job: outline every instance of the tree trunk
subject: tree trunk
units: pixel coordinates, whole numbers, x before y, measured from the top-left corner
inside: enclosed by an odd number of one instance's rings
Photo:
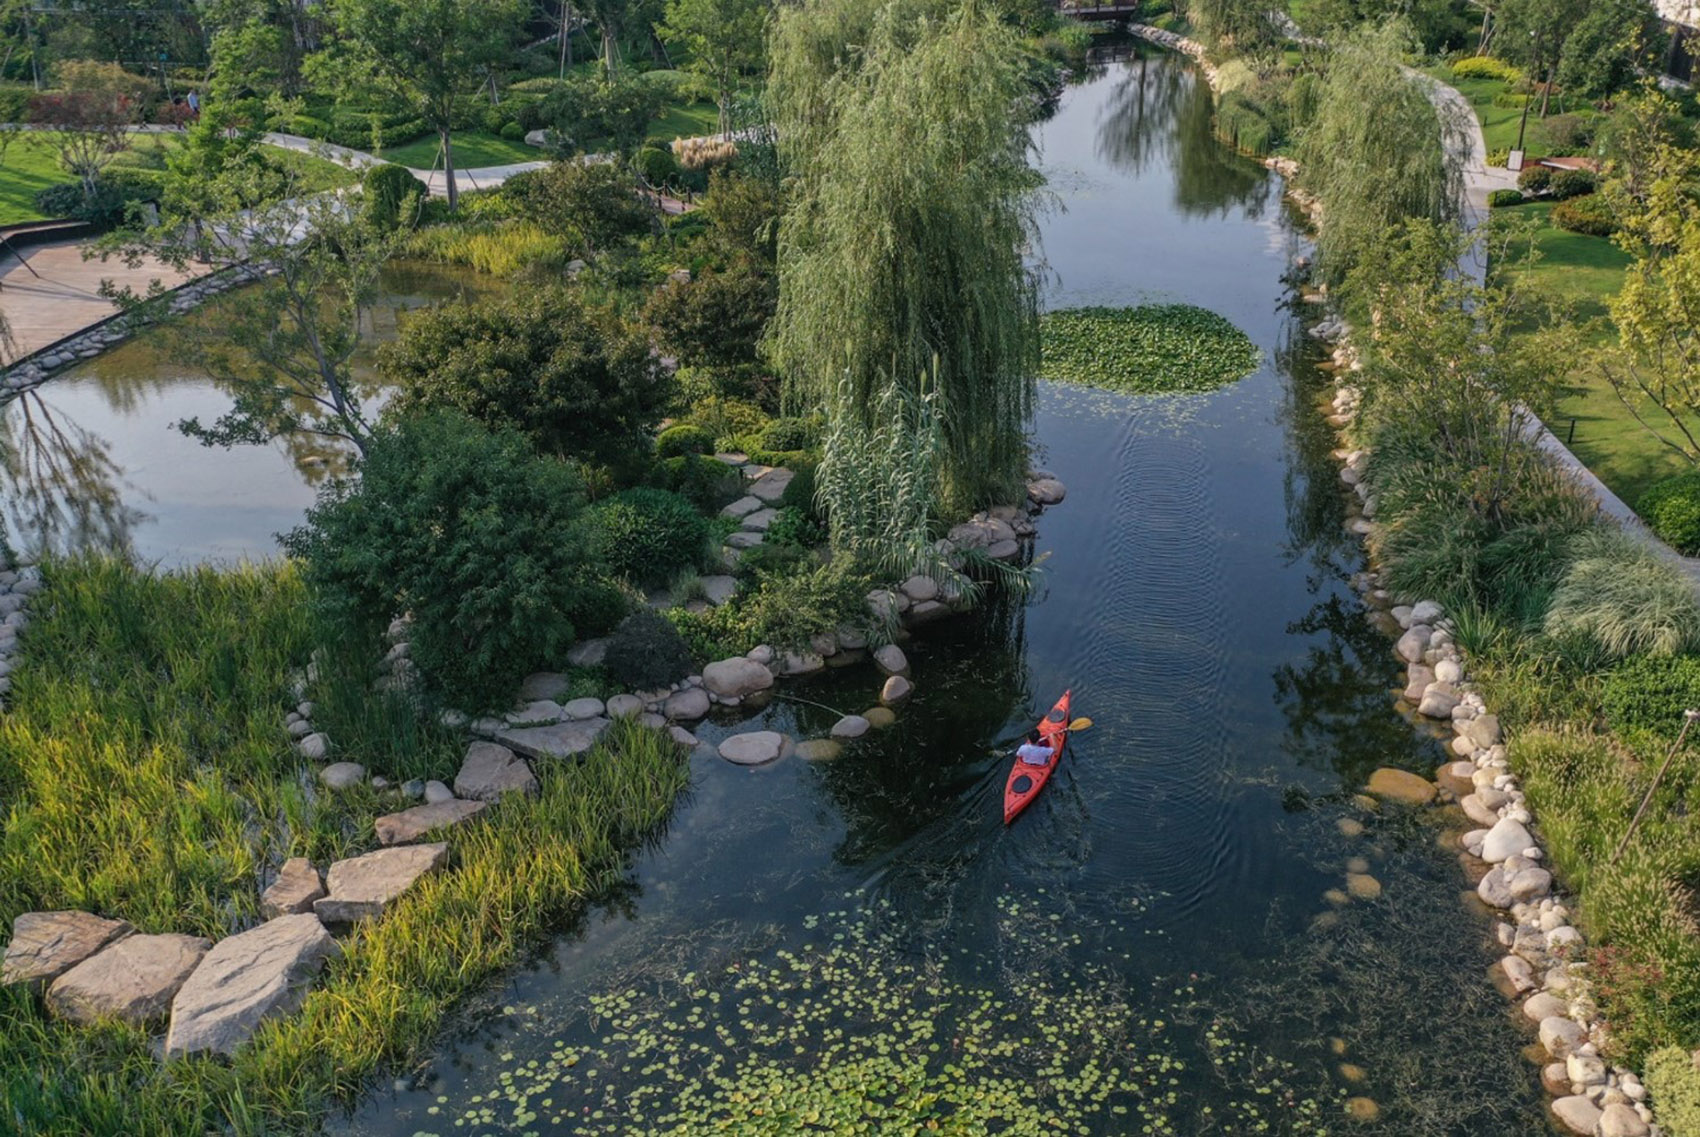
[[[1543,84],[1541,112],[1540,117],[1544,120],[1548,114],[1548,108],[1553,80],[1552,68],[1549,64],[1545,71],[1545,78]]]
[[[560,11],[560,16],[558,37],[559,41],[559,78],[564,80],[570,60],[571,18],[571,11],[570,4],[562,0]]]
[[[443,153],[447,200],[451,213],[456,210],[458,202],[458,193],[456,184],[450,128],[446,124],[438,129]]]

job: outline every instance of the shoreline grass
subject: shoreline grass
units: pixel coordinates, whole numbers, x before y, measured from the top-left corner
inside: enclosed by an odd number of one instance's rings
[[[314,766],[296,758],[281,727],[293,671],[304,664],[315,638],[304,586],[288,563],[156,575],[110,559],[49,563],[19,667],[11,714],[0,720],[0,921],[28,910],[77,906],[131,921],[144,931],[180,931],[220,937],[255,923],[262,865],[305,854],[317,864],[374,847],[370,818],[403,805],[368,788],[332,795],[318,789]],[[666,735],[623,724],[581,762],[539,764],[540,795],[493,805],[478,821],[450,832],[451,869],[424,879],[377,922],[350,937],[299,1013],[268,1025],[229,1062],[197,1057],[159,1065],[149,1031],[117,1024],[81,1029],[47,1018],[39,995],[0,988],[0,1086],[8,1124],[25,1134],[269,1134],[316,1132],[327,1110],[354,1101],[378,1069],[422,1054],[458,1000],[477,992],[622,875],[631,843],[663,822],[688,781],[686,763]],[[393,700],[370,693],[378,645],[352,642],[322,659],[314,719],[348,756],[392,777],[452,777],[464,743]]]

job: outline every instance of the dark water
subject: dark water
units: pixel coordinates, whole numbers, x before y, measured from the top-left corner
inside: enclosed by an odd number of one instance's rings
[[[150,332],[73,369],[0,410],[0,486],[5,492],[2,521],[10,537],[28,548],[129,547],[144,561],[168,565],[261,558],[278,553],[274,534],[294,527],[313,500],[316,486],[339,467],[343,455],[312,442],[210,449],[176,430],[178,421],[198,417],[209,424],[230,407],[230,396],[204,372],[175,361],[168,336]],[[401,310],[492,289],[491,281],[472,272],[418,264],[396,264],[385,270],[379,297],[367,315],[362,348],[354,358],[356,381],[373,397],[372,348],[393,336]],[[200,318],[217,319],[216,303]]]
[[[1487,981],[1488,925],[1465,909],[1456,864],[1437,842],[1444,819],[1370,808],[1352,796],[1376,765],[1432,771],[1441,752],[1392,712],[1389,646],[1365,624],[1345,580],[1359,566],[1314,400],[1317,381],[1280,278],[1299,242],[1281,209],[1278,182],[1209,139],[1206,95],[1169,59],[1119,63],[1071,90],[1041,133],[1045,168],[1064,208],[1044,223],[1053,304],[1188,300],[1228,315],[1265,349],[1264,368],[1214,396],[1146,400],[1051,386],[1042,391],[1036,441],[1070,496],[1040,520],[1041,583],[1034,595],[926,633],[908,645],[918,694],[897,721],[832,761],[737,769],[702,751],[693,758],[693,785],[663,833],[634,859],[627,887],[476,1007],[434,1062],[371,1100],[340,1129],[372,1134],[705,1132],[733,1117],[749,1132],[808,1132],[842,1109],[876,1133],[901,1131],[877,1113],[908,1093],[943,1092],[947,1123],[982,1114],[988,1132],[1506,1134],[1545,1133],[1534,1069],[1516,1055],[1524,1037]],[[1054,783],[1012,828],[1000,824],[1000,789],[1012,742],[1067,687],[1096,725],[1078,736]],[[785,692],[831,709],[781,699],[754,720],[705,723],[707,741],[758,721],[803,738],[872,703],[879,684],[870,669],[854,668]],[[1344,887],[1349,858],[1362,858],[1382,893],[1335,907],[1323,893]],[[1375,1099],[1380,1121],[1347,1121],[1348,1094]]]

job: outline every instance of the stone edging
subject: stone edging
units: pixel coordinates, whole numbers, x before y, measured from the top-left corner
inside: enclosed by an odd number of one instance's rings
[[[0,713],[3,713],[11,685],[11,673],[16,664],[19,638],[26,628],[29,618],[26,609],[29,598],[41,588],[42,582],[37,566],[12,564],[0,550]]]

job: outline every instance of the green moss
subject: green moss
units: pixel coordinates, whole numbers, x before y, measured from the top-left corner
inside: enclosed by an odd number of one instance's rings
[[[1198,392],[1211,390],[1245,377],[1259,366],[1262,355],[1249,338],[1224,318],[1206,310],[1181,303],[1120,308],[1091,307],[1053,311],[1042,317],[1041,375],[1048,379],[1134,393]]]

